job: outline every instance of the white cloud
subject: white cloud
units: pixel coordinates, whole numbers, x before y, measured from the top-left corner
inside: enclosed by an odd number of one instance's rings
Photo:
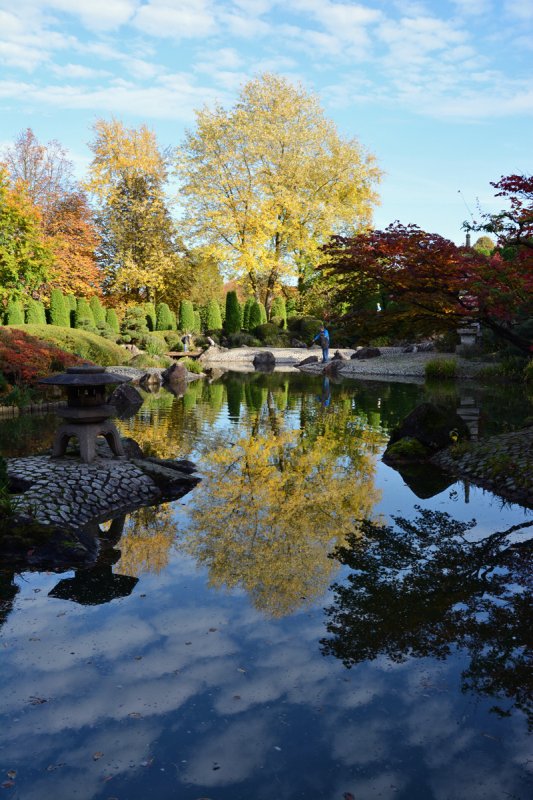
[[[510,16],[522,21],[533,21],[533,3],[529,0],[505,0],[505,5],[504,3],[505,10]]]
[[[492,10],[492,4],[491,0],[453,0],[453,3],[459,13],[463,15],[470,16],[489,15]]]
[[[170,38],[178,40],[189,38],[202,38],[217,32],[217,27],[212,9],[206,0],[153,0],[140,7],[133,21],[134,26],[146,34],[163,38]]]
[[[67,78],[86,80],[108,76],[109,72],[92,68],[83,65],[70,63],[63,65],[54,65],[52,68],[52,72],[60,77]]]

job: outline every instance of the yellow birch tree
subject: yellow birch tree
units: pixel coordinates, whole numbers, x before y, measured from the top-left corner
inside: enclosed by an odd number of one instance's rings
[[[184,224],[190,235],[210,247],[227,269],[247,278],[256,297],[264,301],[269,310],[278,281],[294,275],[302,282],[319,260],[319,249],[333,233],[354,232],[370,223],[373,204],[377,202],[376,186],[381,174],[372,156],[354,139],[342,139],[333,122],[327,119],[316,96],[278,75],[265,74],[245,85],[234,108],[227,110],[219,106],[197,112],[195,129],[187,132],[183,145],[177,151],[176,172],[181,182],[181,194],[185,209]]]

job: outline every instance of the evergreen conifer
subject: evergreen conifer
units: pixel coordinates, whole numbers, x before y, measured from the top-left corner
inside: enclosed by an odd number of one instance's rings
[[[283,297],[276,297],[273,301],[271,311],[271,321],[275,318],[281,320],[281,327],[286,330],[287,324],[287,317],[286,306],[285,301]]]
[[[224,328],[227,335],[240,332],[242,324],[242,313],[240,304],[238,300],[236,291],[232,290],[226,294],[226,316],[224,324]]]
[[[105,309],[102,305],[100,300],[96,295],[90,298],[89,304],[93,314],[95,325],[104,324],[105,322],[106,314]]]
[[[32,298],[28,298],[27,302],[25,315],[26,319],[26,324],[37,325],[46,325],[46,315],[43,303]]]
[[[249,330],[250,316],[250,312],[253,305],[255,301],[253,297],[251,297],[246,300],[243,310],[243,321],[242,328],[247,331]]]
[[[113,332],[118,334],[120,331],[120,327],[118,317],[114,308],[108,308],[106,312],[106,322],[109,327]]]
[[[192,302],[183,298],[180,303],[178,327],[180,331],[192,333],[195,327],[195,321],[194,308]]]
[[[95,322],[92,310],[88,301],[84,298],[77,298],[77,306],[74,315],[74,326],[76,329],[93,328],[95,327]]]
[[[252,332],[256,329],[255,328],[262,324],[262,320],[260,304],[257,300],[254,300],[251,307],[250,311],[249,320],[249,331]]]
[[[11,299],[8,303],[5,315],[6,324],[11,325],[17,325],[24,324],[24,313],[21,300]]]
[[[66,327],[70,327],[70,306],[67,299],[59,288],[53,288],[50,297],[49,320],[51,325]]]
[[[219,303],[216,299],[211,299],[207,306],[207,310],[206,331],[220,331],[222,328],[222,320]]]
[[[157,305],[156,312],[156,330],[160,331],[171,330],[176,330],[176,323],[175,318],[167,303],[162,302]]]

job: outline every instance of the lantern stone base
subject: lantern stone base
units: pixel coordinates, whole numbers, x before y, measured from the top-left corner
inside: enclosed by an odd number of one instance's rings
[[[114,423],[109,420],[104,420],[98,422],[77,424],[73,422],[65,422],[58,428],[52,449],[52,457],[57,458],[65,455],[69,440],[73,437],[78,438],[81,460],[86,463],[92,463],[96,456],[96,436],[103,436],[107,442],[113,454],[119,458],[125,458],[125,452],[117,429]]]

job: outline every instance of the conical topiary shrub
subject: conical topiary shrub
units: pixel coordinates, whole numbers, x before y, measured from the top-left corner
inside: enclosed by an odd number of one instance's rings
[[[194,332],[195,322],[194,308],[192,302],[183,298],[180,303],[179,309],[178,328],[184,332]]]
[[[218,331],[222,329],[222,320],[220,312],[220,307],[218,301],[215,299],[211,299],[207,306],[206,331]]]
[[[105,309],[102,305],[100,300],[96,295],[90,298],[89,304],[93,314],[95,325],[104,324],[106,317],[106,313]]]
[[[242,313],[240,304],[238,300],[236,291],[232,290],[227,293],[226,298],[226,316],[224,324],[224,328],[227,335],[240,332],[242,324]]]
[[[156,309],[154,303],[150,302],[145,302],[144,306],[146,313],[147,321],[147,325],[150,332],[156,330],[157,318]]]
[[[48,315],[50,324],[55,326],[70,327],[70,304],[60,289],[55,288],[51,290],[50,301],[50,305]]]
[[[176,322],[174,314],[170,309],[167,303],[162,302],[157,305],[156,312],[156,330],[160,331],[171,330],[176,330]]]
[[[255,301],[253,297],[247,299],[244,305],[243,310],[243,315],[242,330],[249,331],[250,315],[251,309]]]
[[[106,312],[106,322],[109,327],[113,332],[118,334],[120,330],[119,320],[116,312],[114,308],[109,308]]]
[[[25,314],[26,324],[37,325],[46,325],[46,315],[43,303],[30,297],[27,301]]]
[[[77,306],[74,315],[74,326],[76,329],[93,328],[95,327],[95,322],[91,307],[85,298],[77,298]]]
[[[252,333],[255,328],[262,324],[262,317],[260,303],[256,300],[254,300],[251,307],[250,311],[249,320],[249,329]]]
[[[17,299],[11,299],[8,303],[5,314],[5,322],[9,325],[20,325],[25,323],[23,307],[21,301]]]
[[[287,317],[286,306],[285,301],[283,297],[276,297],[273,301],[271,309],[271,321],[279,324],[281,328],[286,329],[287,325]]]

